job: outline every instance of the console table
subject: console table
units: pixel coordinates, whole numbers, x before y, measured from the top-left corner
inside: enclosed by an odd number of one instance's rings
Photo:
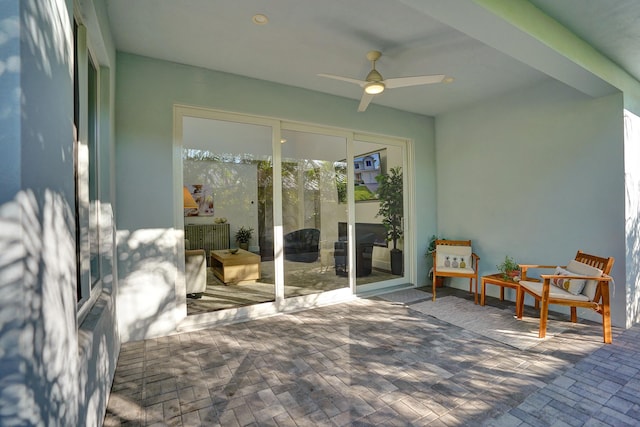
[[[185,225],[185,239],[189,240],[191,248],[200,249],[205,249],[208,255],[211,251],[216,250],[228,249],[230,246],[230,226],[227,222],[223,224],[191,224]],[[209,262],[209,257],[206,258]]]

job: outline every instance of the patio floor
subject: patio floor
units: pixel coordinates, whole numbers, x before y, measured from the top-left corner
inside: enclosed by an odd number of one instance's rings
[[[640,424],[640,326],[623,332],[614,329],[614,344],[602,345],[601,326],[594,324],[567,330],[528,349],[518,349],[411,309],[412,305],[372,298],[237,324],[122,345],[104,425],[237,426],[462,426],[492,425],[499,426],[619,426]],[[473,301],[470,294],[445,287],[437,296],[453,295]],[[514,306],[489,297],[486,304],[494,306]]]

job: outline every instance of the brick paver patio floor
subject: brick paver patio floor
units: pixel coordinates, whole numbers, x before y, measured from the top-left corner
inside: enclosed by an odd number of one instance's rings
[[[524,352],[412,310],[410,306],[372,298],[248,322],[126,344],[122,346],[104,425],[235,426],[466,426],[488,425],[505,426],[609,426],[640,425],[640,327],[614,332],[614,345],[603,345],[600,325],[569,330]],[[503,304],[496,300],[487,304]]]

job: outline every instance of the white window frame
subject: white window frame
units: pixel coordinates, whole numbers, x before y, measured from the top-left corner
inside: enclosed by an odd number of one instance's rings
[[[99,155],[101,143],[100,136],[100,98],[101,94],[100,85],[100,64],[92,50],[86,28],[82,23],[81,16],[75,16],[77,27],[76,45],[77,55],[79,122],[79,132],[77,138],[77,177],[78,225],[79,235],[77,241],[79,279],[77,307],[77,317],[78,323],[82,322],[99,297],[103,286],[100,255],[95,275],[96,279],[92,281],[91,266],[91,235],[98,236],[98,241],[95,246],[99,252],[100,238],[99,234],[101,221],[100,214],[100,196],[101,192]],[[90,159],[89,138],[89,86],[88,70],[90,60],[96,70],[95,87],[95,117],[93,118],[95,143],[93,159]],[[95,174],[97,193],[94,201],[89,199],[89,161],[95,161]],[[93,212],[96,218],[95,224],[90,223],[90,216]]]

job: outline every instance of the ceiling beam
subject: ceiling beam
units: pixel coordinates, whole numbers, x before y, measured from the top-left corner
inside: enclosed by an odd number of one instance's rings
[[[619,92],[615,87],[560,52],[554,49],[532,34],[543,32],[549,33],[565,49],[578,49],[582,52],[601,57],[597,51],[551,18],[525,0],[494,1],[490,0],[399,0],[403,3],[446,24],[491,47],[514,58],[579,91],[593,97],[599,97]],[[525,21],[527,25],[517,25]]]

